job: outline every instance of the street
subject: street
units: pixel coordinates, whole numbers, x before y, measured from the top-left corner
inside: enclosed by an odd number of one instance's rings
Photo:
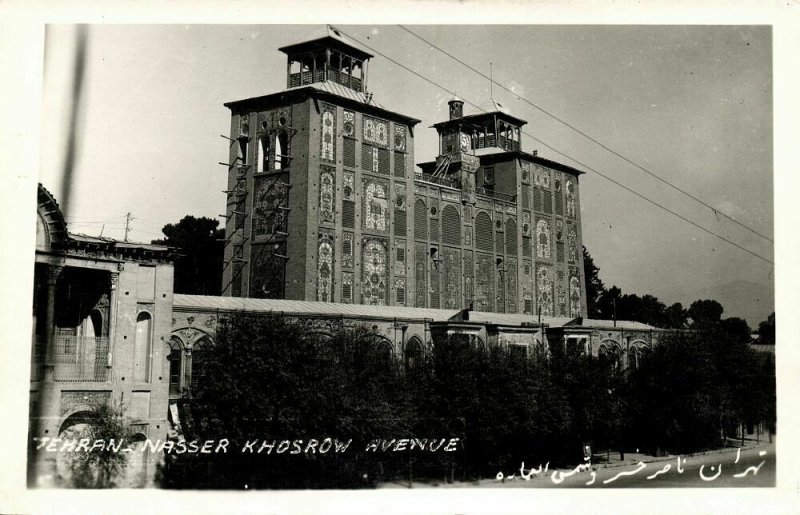
[[[775,487],[776,456],[774,444],[766,444],[756,448],[737,450],[727,449],[694,456],[660,458],[655,461],[606,468],[598,467],[591,471],[586,464],[580,468],[552,470],[532,475],[530,480],[521,479],[519,470],[504,472],[504,481],[488,480],[480,482],[479,487],[512,488],[637,488],[692,487],[710,488],[723,487]],[[525,474],[529,474],[531,464],[525,463]]]

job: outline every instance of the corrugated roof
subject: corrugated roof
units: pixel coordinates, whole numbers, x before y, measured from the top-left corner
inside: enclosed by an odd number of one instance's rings
[[[69,239],[76,242],[94,244],[113,246],[119,249],[137,249],[148,250],[158,252],[163,252],[172,250],[170,247],[159,245],[135,242],[123,242],[109,237],[93,236],[76,233],[69,233]]]
[[[386,116],[398,118],[404,120],[412,125],[420,122],[420,120],[389,109],[370,98],[364,93],[353,90],[336,82],[326,80],[309,84],[297,86],[273,93],[224,103],[225,106],[232,109],[238,106],[245,105],[256,102],[266,102],[272,99],[283,99],[285,95],[295,94],[300,95],[311,90],[318,92],[335,96],[347,100],[358,103],[373,109],[378,113],[377,116]]]
[[[301,41],[281,47],[277,50],[287,53],[297,49],[301,49],[312,46],[316,43],[332,40],[340,44],[339,46],[349,47],[355,50],[358,55],[353,56],[367,59],[375,57],[361,45],[328,24],[323,28],[316,29]]]
[[[319,91],[325,92],[349,99],[358,102],[370,105],[382,109],[387,110],[385,107],[373,100],[368,100],[367,95],[332,81],[324,81],[322,82],[318,82],[307,85],[294,87],[287,90],[290,91],[301,89],[305,87],[311,87]]]
[[[523,323],[528,324],[538,325],[539,321],[538,317],[534,315],[522,314],[470,311],[469,314],[469,321],[474,321],[482,323],[515,326],[521,326]],[[572,318],[564,317],[542,317],[541,322],[550,327],[560,327],[573,320]]]
[[[433,321],[446,321],[458,314],[460,310],[451,310],[416,308],[396,306],[376,306],[322,302],[273,299],[263,299],[175,294],[173,301],[173,306],[181,308],[191,308],[205,310],[239,311],[260,312],[274,312],[286,314],[339,316],[348,317],[421,320],[426,319]]]
[[[407,320],[427,320],[435,322],[454,321],[461,310],[433,309],[396,306],[383,306],[275,299],[267,299],[175,294],[173,304],[175,308],[221,311],[272,312],[293,315],[310,315]],[[536,325],[540,322],[534,315],[469,311],[469,322],[522,327],[522,323]],[[565,327],[576,319],[568,317],[542,317],[541,322],[550,327]],[[582,325],[574,327],[588,327],[600,329],[613,328],[613,321],[605,320],[583,319]],[[639,322],[625,321],[617,321],[616,328],[631,330],[650,330],[656,328]]]
[[[582,326],[600,329],[612,329],[617,328],[617,329],[640,330],[653,330],[657,329],[656,327],[646,324],[634,321],[617,320],[616,323],[612,320],[588,319],[583,319]]]
[[[480,156],[498,153],[502,153],[506,151],[498,147],[485,147],[483,148],[478,148],[473,151],[476,156]]]

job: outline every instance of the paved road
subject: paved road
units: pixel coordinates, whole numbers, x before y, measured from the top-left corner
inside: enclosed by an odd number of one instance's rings
[[[633,465],[603,468],[599,467],[592,470],[561,469],[532,476],[530,481],[520,479],[519,471],[508,471],[506,475],[516,473],[512,480],[481,482],[480,487],[521,488],[635,488],[690,487],[712,488],[723,487],[775,487],[776,458],[774,445],[765,445],[754,449],[716,451],[701,455],[680,457],[680,466],[678,457]]]

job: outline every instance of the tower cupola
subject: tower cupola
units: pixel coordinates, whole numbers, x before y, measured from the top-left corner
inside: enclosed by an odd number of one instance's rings
[[[463,107],[464,103],[461,99],[456,96],[451,99],[448,103],[449,107],[449,119],[452,120],[462,118],[463,114]]]
[[[279,49],[287,55],[287,87],[291,88],[321,82],[330,81],[362,93],[366,93],[367,79],[367,61],[374,56],[363,50],[333,27],[326,26],[324,34],[302,42],[286,46]]]

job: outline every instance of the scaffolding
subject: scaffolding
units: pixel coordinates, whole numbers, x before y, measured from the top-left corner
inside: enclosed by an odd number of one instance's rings
[[[247,163],[246,153],[240,153],[232,163],[218,163],[227,167],[229,175],[235,168],[234,185],[231,190],[223,190],[228,199],[228,213],[219,215],[226,220],[226,227],[229,227],[229,220],[234,219],[234,228],[226,233],[223,244],[226,250],[229,244],[235,246],[228,259],[224,260],[223,273],[232,266],[231,278],[222,289],[223,295],[230,291],[230,296],[236,296],[233,286],[240,280],[246,264],[264,259],[273,262],[277,259],[282,261],[281,266],[272,268],[272,272],[264,284],[272,284],[285,266],[288,256],[279,251],[289,235],[287,221],[289,212],[288,197],[292,185],[288,181],[292,158],[291,152],[284,154],[274,154],[274,163],[280,163],[280,168],[273,169],[264,175],[268,183],[267,188],[259,194],[258,202],[262,202],[267,195],[274,191],[282,192],[282,196],[276,202],[276,208],[266,214],[273,220],[281,213],[282,226],[280,231],[275,225],[265,241],[259,241],[260,249],[256,256],[245,256],[244,249],[246,243],[250,240],[245,231],[247,219],[252,216],[247,212],[246,201],[248,196],[247,179],[251,164]],[[242,133],[235,139],[220,135],[229,141],[232,148],[236,143],[246,149],[251,139],[247,133]],[[285,126],[280,129],[286,131],[287,143],[293,138],[297,131],[291,127]],[[249,291],[243,292],[239,283],[238,296],[249,297]]]

